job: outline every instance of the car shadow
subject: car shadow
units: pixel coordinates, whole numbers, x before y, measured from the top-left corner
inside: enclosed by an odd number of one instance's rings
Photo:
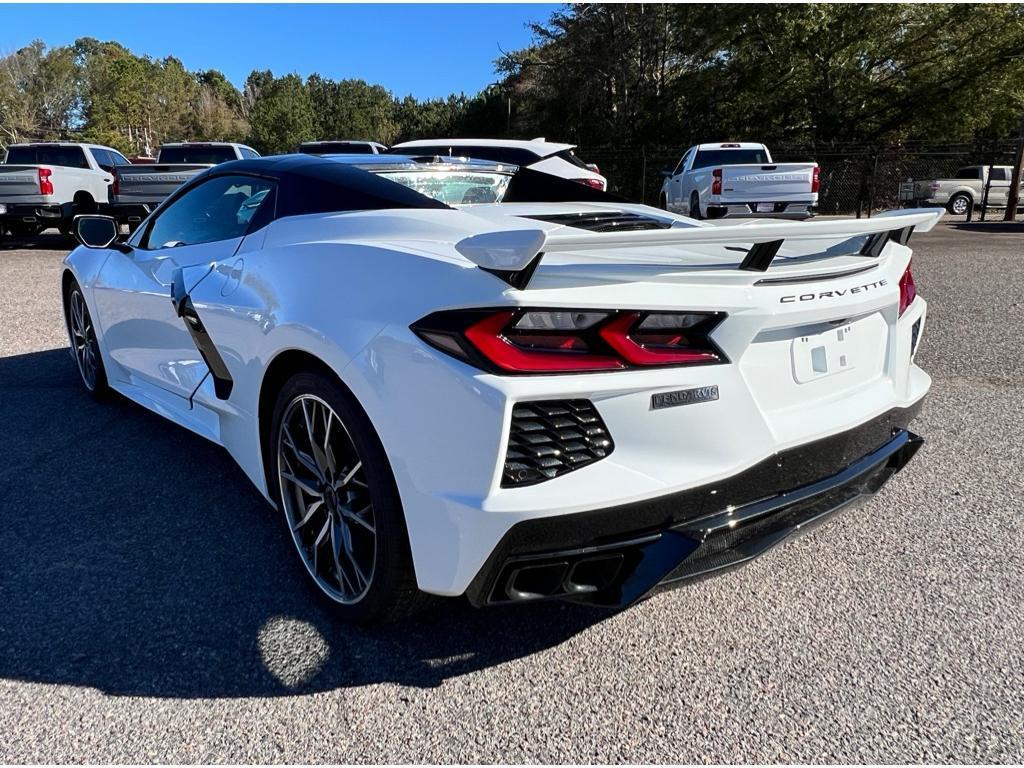
[[[71,235],[64,235],[52,228],[32,237],[17,237],[5,234],[0,236],[0,251],[7,250],[59,250],[66,251],[78,244]]]
[[[965,221],[951,222],[950,226],[958,230],[973,232],[1004,233],[1014,233],[1019,234],[1024,232],[1024,220],[1012,222],[991,220],[983,222],[974,220],[969,222]]]
[[[3,425],[3,459],[0,476],[0,678],[93,687],[110,694],[174,697],[218,697],[283,695],[384,682],[423,687],[553,647],[610,615],[607,611],[562,604],[545,604],[506,609],[471,609],[462,599],[438,599],[432,610],[401,624],[369,630],[342,625],[311,587],[276,515],[223,450],[117,396],[96,403],[81,387],[67,348],[0,359],[0,421]]]

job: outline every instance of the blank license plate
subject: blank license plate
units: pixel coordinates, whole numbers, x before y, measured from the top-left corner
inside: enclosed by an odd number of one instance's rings
[[[798,337],[793,340],[793,359],[795,378],[801,384],[852,369],[855,365],[855,344],[851,339],[855,331],[851,324],[819,334]]]
[[[7,208],[5,204],[0,204],[0,214],[4,214],[7,212]]]
[[[756,203],[756,211],[766,213],[774,212],[775,207],[773,203]]]

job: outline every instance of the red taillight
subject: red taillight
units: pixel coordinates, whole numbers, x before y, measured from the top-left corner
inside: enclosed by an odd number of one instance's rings
[[[412,325],[414,332],[431,345],[477,367],[497,373],[561,373],[606,371],[637,367],[688,365],[725,362],[725,358],[707,336],[725,316],[721,313],[688,313],[593,310],[504,309],[438,312]]]
[[[717,168],[712,171],[713,179],[711,189],[711,194],[716,195],[720,195],[722,192],[722,179],[723,171],[721,168]]]
[[[119,193],[119,175],[117,169],[115,168],[112,173],[113,178],[111,184],[110,195],[115,198]]]
[[[818,193],[820,186],[820,168],[816,165],[813,169],[812,173],[811,192],[814,193]]]
[[[916,285],[913,278],[911,270],[911,266],[909,263],[899,282],[899,306],[898,313],[901,317],[904,313],[915,300],[917,293]]]
[[[604,182],[599,179],[589,177],[587,178],[582,178],[574,179],[576,182],[592,188],[603,191],[605,187]]]
[[[699,323],[704,317],[689,315],[650,315],[657,318],[678,318],[678,323],[675,327],[671,325],[645,328],[644,324],[651,318],[642,319],[640,312],[627,312],[621,314],[601,328],[600,335],[614,350],[628,362],[635,365],[680,365],[716,362],[720,359],[715,352],[690,346],[685,325],[692,318],[697,317]]]
[[[40,195],[50,195],[54,194],[54,190],[52,182],[50,178],[52,175],[52,170],[48,168],[38,168],[39,189]]]
[[[491,362],[503,370],[513,372],[557,372],[616,369],[624,367],[622,363],[612,357],[592,354],[577,347],[568,346],[565,337],[560,337],[556,346],[528,345],[525,338],[527,334],[516,334],[518,341],[512,341],[508,335],[513,329],[509,328],[516,312],[504,311],[488,316],[465,329],[465,337]],[[539,334],[542,340],[545,334]]]

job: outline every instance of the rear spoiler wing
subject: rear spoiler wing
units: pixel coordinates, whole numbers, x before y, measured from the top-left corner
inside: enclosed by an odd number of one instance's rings
[[[905,246],[914,230],[927,231],[932,229],[943,215],[943,208],[888,210],[872,218],[803,222],[753,222],[722,226],[704,226],[610,233],[565,233],[561,229],[549,234],[539,229],[522,229],[485,233],[460,240],[455,247],[459,253],[477,266],[519,289],[525,288],[545,254],[585,251],[600,258],[603,252],[643,247],[739,244],[751,244],[738,269],[762,272],[767,270],[785,241],[832,240],[868,236],[858,255],[876,259],[890,240]]]

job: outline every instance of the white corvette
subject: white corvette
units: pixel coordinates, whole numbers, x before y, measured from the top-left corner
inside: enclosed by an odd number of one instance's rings
[[[282,516],[302,562],[318,588],[351,620],[400,616],[424,593],[467,596],[475,606],[557,597],[611,606],[626,606],[657,587],[744,563],[792,533],[875,491],[910,459],[921,442],[907,427],[931,380],[912,362],[927,310],[911,279],[909,235],[933,227],[942,212],[903,210],[866,220],[708,225],[527,169],[452,160],[426,164],[395,156],[321,157],[298,155],[224,163],[176,191],[125,243],[117,243],[112,219],[88,215],[75,220],[81,246],[66,258],[61,288],[72,351],[87,390],[99,395],[111,389],[224,447]]]

